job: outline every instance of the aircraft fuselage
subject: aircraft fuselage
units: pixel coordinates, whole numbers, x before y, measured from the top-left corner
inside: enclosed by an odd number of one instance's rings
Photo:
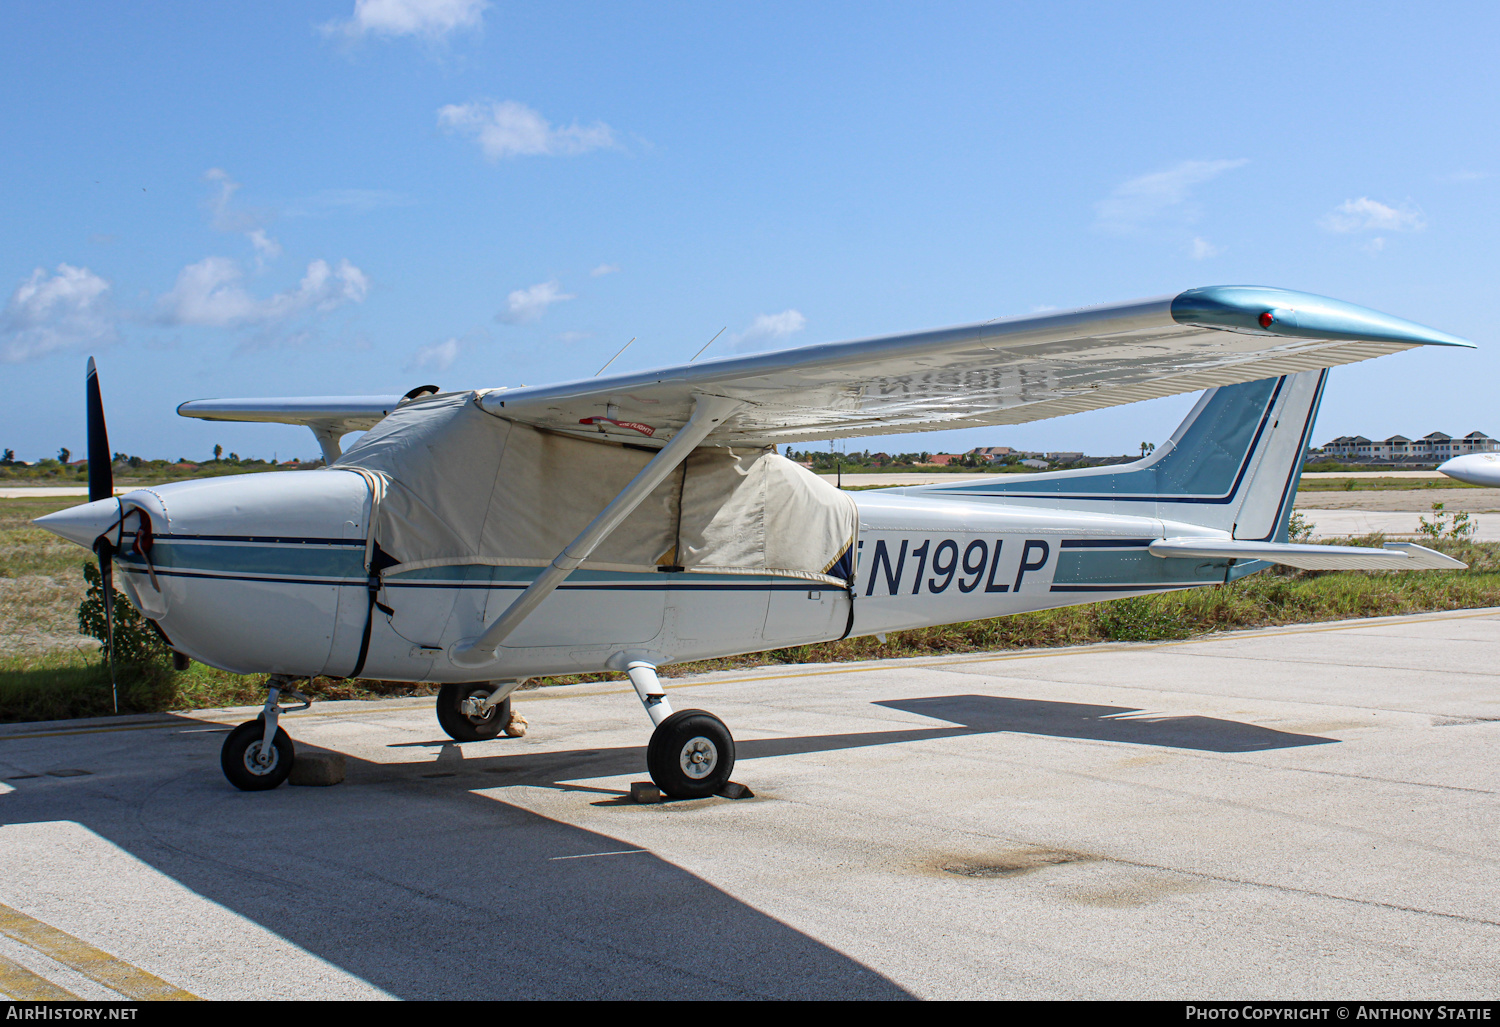
[[[1225,581],[1227,562],[1160,559],[1145,550],[1152,539],[1206,533],[1204,528],[1147,518],[867,491],[854,496],[861,512],[854,588],[763,574],[651,573],[579,569],[511,636],[479,677],[497,679],[602,671],[621,652],[659,665],[902,629],[950,623]],[[230,672],[348,676],[356,665],[369,616],[370,637],[362,677],[442,682],[474,680],[477,671],[450,663],[449,647],[484,630],[536,575],[539,567],[468,565],[384,570],[373,608],[366,573],[369,493],[360,475],[335,470],[269,473],[201,480],[136,491],[120,499],[126,511],[141,510],[150,518],[155,586],[134,543],[141,517],[128,514],[115,561],[128,596],[186,655]],[[80,542],[118,517],[114,500],[70,510]]]

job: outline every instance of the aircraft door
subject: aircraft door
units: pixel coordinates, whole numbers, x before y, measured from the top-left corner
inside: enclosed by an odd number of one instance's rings
[[[606,645],[631,646],[653,641],[662,632],[666,603],[665,583],[659,575],[580,570],[574,572],[502,643],[508,648],[540,648]],[[521,584],[496,589],[489,592],[485,606],[485,623],[493,623],[521,593]]]
[[[670,596],[673,636],[684,646],[684,651],[696,654],[724,654],[761,647],[768,593],[766,583],[746,576],[685,575],[676,582]]]
[[[846,589],[810,581],[791,586],[780,586],[771,592],[765,624],[764,638],[767,644],[780,645],[802,644],[839,638],[843,635],[848,623],[850,600]]]

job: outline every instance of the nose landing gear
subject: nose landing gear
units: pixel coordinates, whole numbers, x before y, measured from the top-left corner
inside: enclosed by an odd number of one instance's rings
[[[268,682],[270,688],[263,712],[257,719],[240,725],[229,734],[221,750],[221,767],[227,779],[239,789],[249,791],[276,789],[290,774],[295,757],[295,748],[287,732],[277,724],[280,713],[308,709],[312,703],[310,699],[289,687],[290,679],[274,674]],[[302,705],[283,707],[278,702],[283,692],[300,701]]]
[[[295,756],[295,748],[285,729],[277,728],[269,746],[265,744],[264,718],[256,720],[242,724],[231,732],[221,751],[221,766],[227,779],[239,789],[247,791],[267,790],[277,787],[288,778]]]

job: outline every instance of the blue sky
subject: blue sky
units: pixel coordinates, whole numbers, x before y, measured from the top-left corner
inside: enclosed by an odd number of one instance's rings
[[[639,337],[614,370],[683,362],[724,327],[709,356],[893,332],[1225,284],[1266,284],[1335,296],[1472,338],[1478,352],[1411,352],[1334,371],[1316,436],[1500,432],[1493,304],[1500,228],[1499,8],[1483,4],[531,4],[453,0],[112,4],[11,0],[0,7],[0,368],[7,385],[0,442],[28,460],[83,446],[82,383],[86,356],[99,360],[114,449],[150,456],[205,457],[216,442],[243,454],[314,455],[305,429],[203,424],[176,417],[175,404],[196,397],[397,392],[428,382],[451,388],[541,383],[591,375],[631,336]],[[870,448],[942,451],[988,445],[1120,453],[1166,437],[1192,401],[1184,397],[1024,426],[871,440]]]

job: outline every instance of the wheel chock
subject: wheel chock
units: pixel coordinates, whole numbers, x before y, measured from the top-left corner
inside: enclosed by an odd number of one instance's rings
[[[304,750],[297,753],[288,779],[288,784],[307,786],[328,786],[340,783],[345,779],[346,763],[344,754],[335,752],[309,752]]]
[[[662,798],[660,789],[652,782],[632,782],[630,786],[630,796],[633,801],[640,804],[650,804],[659,803]]]

